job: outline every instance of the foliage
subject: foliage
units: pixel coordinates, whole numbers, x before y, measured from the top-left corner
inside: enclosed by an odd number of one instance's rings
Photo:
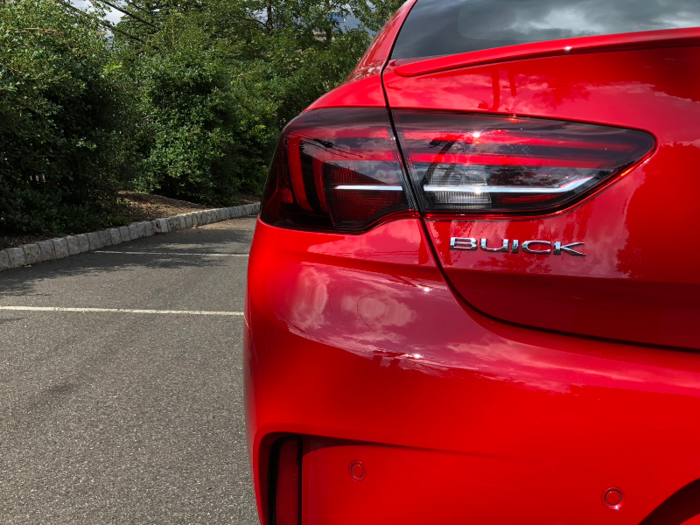
[[[398,6],[396,0],[201,0],[109,0],[126,13],[119,25],[105,29],[103,0],[90,0],[94,7],[90,15],[72,8],[68,0],[18,0],[0,4],[0,230],[11,232],[53,233],[79,231],[114,223],[118,189],[132,188],[211,205],[234,205],[240,192],[260,193],[281,129],[311,102],[343,81],[369,44],[371,37]],[[356,28],[342,22],[347,16],[360,20]]]
[[[0,5],[0,230],[7,232],[57,233],[93,229],[115,221],[117,190],[131,178],[136,167],[136,159],[132,153],[133,125],[134,119],[127,100],[126,78],[110,53],[103,32],[95,19],[79,15],[57,0],[22,0]]]
[[[366,28],[373,32],[377,32],[383,27],[386,22],[401,6],[405,0],[374,0],[370,3],[364,0],[351,0],[350,6],[353,13],[361,22]]]
[[[169,54],[145,56],[137,64],[134,73],[139,82],[145,126],[146,169],[140,181],[148,189],[158,189],[170,196],[214,204],[230,204],[235,197],[240,182],[235,169],[236,145],[233,133],[236,124],[234,100],[230,91],[226,67],[216,46],[208,46],[207,35],[194,26],[177,31],[178,44]]]
[[[346,3],[334,0],[210,0],[205,2],[182,0],[131,0],[128,11],[134,15],[125,17],[115,35],[121,57],[140,90],[140,98],[145,116],[144,145],[147,169],[139,181],[139,187],[174,197],[210,204],[224,204],[234,200],[238,189],[252,194],[260,192],[280,132],[286,123],[318,97],[343,81],[369,44],[370,36],[365,26],[352,29],[342,28],[341,20],[353,12]]]

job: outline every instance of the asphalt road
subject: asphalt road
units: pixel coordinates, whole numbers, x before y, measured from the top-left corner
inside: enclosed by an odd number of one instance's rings
[[[0,273],[0,307],[18,308],[11,310],[0,309],[0,524],[254,524],[258,523],[248,466],[243,416],[241,339],[247,258],[255,222],[251,217],[167,235],[161,235],[105,249],[110,253],[90,253]],[[58,311],[62,306],[80,311]],[[176,310],[190,313],[161,313]],[[202,310],[216,315],[201,315]]]

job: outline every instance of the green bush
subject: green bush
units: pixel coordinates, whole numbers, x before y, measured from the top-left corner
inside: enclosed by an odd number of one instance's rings
[[[119,64],[114,62],[104,33],[96,21],[74,12],[61,2],[53,0],[19,0],[0,6],[0,231],[12,233],[23,232],[50,234],[90,230],[114,223],[119,189],[134,176],[137,166],[133,143],[134,115],[128,99],[129,88]]]
[[[342,2],[335,4],[326,0],[293,0],[260,2],[248,0],[209,0],[200,2],[164,1],[156,9],[147,2],[139,3],[138,19],[126,16],[118,26],[124,33],[115,33],[117,46],[135,85],[139,86],[142,129],[140,151],[144,154],[146,168],[138,180],[138,189],[211,205],[227,205],[235,201],[239,192],[260,193],[281,130],[291,119],[317,98],[340,83],[353,68],[369,43],[370,37],[365,28],[341,29],[336,13],[348,11]],[[271,18],[264,20],[260,14],[268,12]]]
[[[139,56],[133,64],[133,79],[140,87],[140,107],[142,114],[142,148],[145,158],[145,169],[138,179],[138,188],[145,191],[155,191],[166,196],[214,205],[225,206],[235,204],[239,190],[257,191],[256,184],[246,184],[247,179],[255,179],[260,170],[256,120],[257,111],[244,107],[245,100],[232,84],[230,64],[223,48],[226,43],[212,38],[210,33],[187,18],[168,21],[177,25],[174,31],[165,31],[166,36],[175,35],[160,43],[158,49],[168,49]]]
[[[233,205],[240,192],[260,194],[280,131],[302,109],[346,78],[370,42],[369,31],[378,29],[401,0],[191,0],[132,0],[122,6],[131,13],[109,32],[99,11],[88,14],[76,10],[65,0],[18,0],[0,4],[0,235],[11,233],[57,234],[89,230],[120,223],[118,190],[135,189],[210,205]],[[340,20],[353,12],[360,20],[361,26],[350,30]]]

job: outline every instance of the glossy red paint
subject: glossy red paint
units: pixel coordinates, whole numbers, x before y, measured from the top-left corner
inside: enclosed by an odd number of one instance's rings
[[[595,53],[636,49],[691,46],[700,44],[700,28],[690,28],[620,34],[564,39],[484,50],[422,60],[406,59],[394,62],[395,73],[400,76],[411,77],[483,64],[552,56],[566,56],[584,53]]]
[[[269,525],[268,472],[272,444],[290,434],[303,436],[302,485],[302,525],[465,523],[679,525],[700,514],[700,418],[700,354],[668,346],[700,348],[693,321],[698,318],[700,248],[691,239],[697,215],[700,103],[700,47],[647,47],[501,62],[504,50],[493,50],[496,63],[402,77],[388,66],[383,77],[390,107],[525,115],[635,128],[653,133],[659,146],[653,156],[613,184],[572,208],[548,215],[512,218],[445,216],[392,217],[363,234],[319,233],[280,229],[258,221],[250,257],[244,332],[247,436],[261,523]],[[450,236],[481,238],[585,242],[585,258],[449,251]],[[314,107],[380,106],[380,76],[358,74],[358,96],[350,82]],[[612,511],[602,497],[611,486],[623,490],[625,504]],[[354,461],[363,464],[362,480],[351,474]]]
[[[265,466],[270,437],[290,432],[311,437],[303,459],[303,524],[388,523],[394,516],[409,524],[468,521],[491,523],[636,524],[680,488],[695,480],[700,469],[700,452],[697,448],[700,420],[685,416],[700,411],[700,355],[574,338],[510,326],[483,317],[453,295],[436,266],[418,218],[386,223],[363,235],[316,234],[278,229],[259,222],[251,254],[246,318],[246,377],[249,441],[262,517],[266,515]],[[611,485],[625,490],[626,506],[615,514],[601,503],[601,493]],[[348,464],[359,459],[367,470],[365,479],[358,483],[348,474]]]
[[[324,95],[308,107],[305,112],[317,109],[352,106],[359,107],[386,107],[386,102],[383,91],[381,76],[377,75],[361,78],[352,83],[345,83]]]
[[[416,0],[408,0],[392,17],[377,35],[365,54],[348,78],[342,85],[324,95],[308,107],[305,111],[322,108],[355,106],[372,107],[385,107],[386,103],[382,86],[381,73],[389,58],[393,44],[402,24]]]
[[[484,313],[512,322],[573,333],[659,345],[700,348],[693,320],[700,318],[700,274],[697,270],[700,246],[692,242],[697,216],[696,196],[700,191],[700,180],[694,168],[700,161],[698,125],[700,118],[700,47],[674,47],[533,59],[473,67],[406,78],[387,71],[385,78],[390,107],[468,111],[534,116],[591,122],[645,130],[657,136],[658,149],[646,162],[577,207],[549,217],[485,220],[433,216],[426,222],[447,275],[469,303]],[[585,243],[586,258],[542,255],[453,251],[449,248],[450,237],[486,238],[492,246],[506,239],[581,242]]]
[[[394,14],[377,35],[370,46],[346,81],[349,83],[367,77],[381,74],[383,68],[390,56],[393,45],[404,21],[413,6],[417,0],[407,0],[398,11]]]

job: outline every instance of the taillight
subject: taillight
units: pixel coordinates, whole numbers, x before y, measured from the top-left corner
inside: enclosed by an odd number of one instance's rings
[[[605,126],[532,118],[398,110],[393,112],[398,136],[413,182],[423,209],[429,212],[539,212],[551,210],[576,200],[623,172],[645,157],[655,146],[655,138],[646,132]]]
[[[386,109],[380,108],[346,108],[317,110],[302,114],[285,128],[278,147],[264,194],[261,219],[269,224],[285,227],[322,230],[362,231],[386,215],[409,210],[404,177],[398,152]]]
[[[271,525],[299,525],[301,521],[301,474],[302,442],[300,438],[293,437],[283,439],[277,442],[273,448],[271,456],[270,485],[270,501],[271,505],[270,520]]]

